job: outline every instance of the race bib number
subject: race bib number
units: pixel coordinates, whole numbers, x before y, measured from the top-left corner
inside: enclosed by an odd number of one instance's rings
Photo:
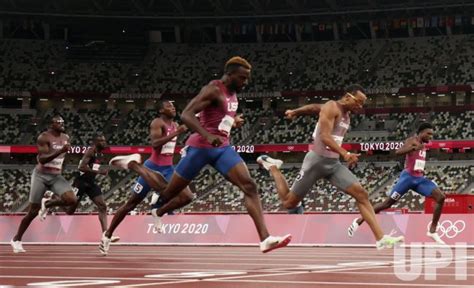
[[[161,150],[161,154],[174,154],[177,138],[178,137],[174,137],[171,141],[168,142],[163,145]]]
[[[142,192],[143,188],[144,188],[141,184],[137,182],[134,186],[133,189],[136,193],[138,193]]]
[[[221,121],[218,127],[218,130],[223,133],[227,135],[229,135],[230,132],[234,123],[234,118],[228,115],[226,115]]]
[[[101,164],[93,164],[92,166],[92,170],[95,171],[99,171],[100,165]]]
[[[417,171],[424,171],[426,161],[424,160],[418,160],[418,158],[415,162],[414,170]]]

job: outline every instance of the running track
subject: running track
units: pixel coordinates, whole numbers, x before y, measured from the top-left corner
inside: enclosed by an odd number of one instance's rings
[[[374,248],[337,248],[289,247],[261,255],[257,247],[126,246],[112,246],[109,255],[105,257],[100,255],[96,246],[34,245],[25,244],[26,254],[13,254],[9,245],[0,245],[0,285],[54,285],[67,288],[67,283],[75,283],[74,286],[89,287],[111,286],[120,287],[197,287],[214,288],[237,287],[266,287],[270,288],[293,287],[474,287],[474,249],[465,249],[466,254],[444,268],[436,270],[436,280],[426,280],[424,273],[414,281],[402,281],[395,274],[394,270],[402,265],[394,263],[393,250],[378,251]],[[467,280],[456,280],[455,273],[456,269],[465,269]],[[415,262],[411,268],[417,267],[426,273],[424,263]],[[438,259],[432,259],[438,266],[446,266],[448,262]],[[406,275],[416,276],[415,269],[406,268]],[[45,282],[67,281],[60,283],[45,283]]]

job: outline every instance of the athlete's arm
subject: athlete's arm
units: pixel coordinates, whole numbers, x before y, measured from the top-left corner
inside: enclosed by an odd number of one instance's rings
[[[238,114],[240,115],[236,115],[234,118],[233,128],[238,128],[242,127],[245,121],[243,117],[243,114]]]
[[[401,156],[409,153],[414,151],[423,149],[424,145],[419,143],[413,138],[408,138],[410,139],[407,139],[402,147],[395,151],[395,154]]]
[[[106,170],[94,170],[89,167],[88,164],[92,157],[94,153],[94,149],[93,148],[89,148],[84,154],[83,157],[80,162],[78,167],[79,171],[86,173],[86,172],[90,173],[106,175],[109,172]]]
[[[205,85],[201,90],[198,95],[191,100],[185,108],[182,113],[181,118],[184,124],[192,130],[198,133],[203,137],[210,143],[216,146],[218,146],[222,143],[218,136],[212,134],[202,127],[199,121],[195,115],[199,113],[207,107],[211,105],[214,101],[218,101],[219,93],[219,88],[214,85]]]
[[[319,136],[324,145],[325,145],[335,152],[342,156],[344,160],[348,162],[350,166],[354,164],[358,161],[358,157],[361,154],[354,154],[350,153],[339,145],[334,139],[331,134],[332,133],[335,121],[338,115],[338,110],[336,104],[333,100],[324,104],[321,108],[319,116],[319,124],[320,134]]]
[[[286,118],[292,120],[297,117],[299,116],[306,115],[317,115],[320,113],[322,105],[320,104],[310,104],[294,109],[286,110],[285,115]]]
[[[159,118],[155,118],[150,125],[150,136],[152,148],[156,150],[161,149],[162,146],[173,139],[174,138],[179,135],[186,131],[186,129],[184,125],[179,126],[177,130],[174,132],[168,135],[164,135],[163,131],[165,126],[163,120]]]
[[[40,134],[37,140],[37,146],[38,152],[37,159],[40,164],[45,164],[51,161],[60,155],[66,152],[70,149],[70,144],[68,143],[64,145],[61,149],[54,152],[50,152],[50,149],[49,142],[46,136],[42,133],[43,134]]]

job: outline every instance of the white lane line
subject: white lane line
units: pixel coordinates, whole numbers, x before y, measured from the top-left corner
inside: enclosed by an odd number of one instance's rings
[[[441,284],[425,283],[427,284],[405,282],[401,283],[389,283],[385,282],[381,283],[369,282],[338,282],[316,281],[293,281],[295,280],[287,281],[261,280],[219,280],[205,279],[202,281],[211,282],[223,282],[238,283],[261,283],[288,284],[288,288],[297,284],[313,285],[311,287],[318,287],[315,285],[343,285],[344,287],[351,286],[375,286],[379,287],[390,286],[413,287],[451,287],[449,288],[458,287],[468,287],[472,288],[473,287],[470,283],[465,285],[463,284],[453,285],[452,283],[446,284]]]
[[[150,283],[136,284],[132,284],[121,286],[114,286],[115,288],[122,287],[120,288],[133,287],[139,287],[150,286],[167,285],[178,284],[187,283],[198,282],[202,280],[195,279],[191,279],[189,280],[183,280],[164,282],[156,282]]]

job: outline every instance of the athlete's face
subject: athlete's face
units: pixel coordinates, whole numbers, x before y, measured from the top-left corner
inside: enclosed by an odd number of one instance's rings
[[[345,96],[347,100],[346,99],[347,106],[351,112],[355,112],[360,111],[363,107],[367,99],[367,96],[362,92],[358,90],[355,94],[347,92]]]
[[[64,119],[61,117],[55,117],[52,119],[51,126],[51,127],[53,130],[61,133],[65,131],[64,124]]]
[[[96,147],[101,150],[107,147],[107,143],[105,137],[103,136],[98,136],[97,138],[96,136],[95,143]]]
[[[169,101],[164,101],[162,105],[164,106],[160,109],[160,114],[163,114],[170,118],[174,118],[176,115],[176,111],[175,107],[173,103]]]
[[[230,88],[236,92],[239,93],[247,86],[250,79],[251,74],[251,70],[245,68],[241,66],[239,66],[235,71],[229,74],[229,76],[231,80],[231,86]]]
[[[420,140],[421,138],[422,142],[426,143],[430,142],[433,138],[434,133],[433,129],[428,128],[421,131],[420,136]]]

